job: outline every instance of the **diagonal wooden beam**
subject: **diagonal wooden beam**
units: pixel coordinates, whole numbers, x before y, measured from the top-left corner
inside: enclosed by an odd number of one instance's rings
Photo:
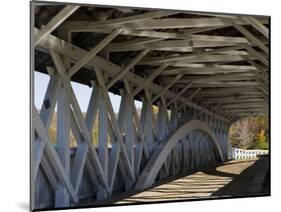
[[[115,114],[109,97],[108,94],[104,78],[100,70],[98,69],[96,69],[96,75],[99,83],[102,89],[102,92],[105,103],[109,114],[110,114],[111,122],[112,127],[115,135],[120,145],[124,158],[124,162],[126,166],[129,176],[134,180],[134,174],[130,163],[129,160],[124,142],[123,143],[123,139],[117,119]]]
[[[36,34],[35,39],[34,45],[37,46],[40,41],[53,31],[63,22],[72,14],[79,8],[79,6],[75,6],[70,5],[66,6],[48,23],[48,24]]]
[[[233,55],[228,55],[212,54],[211,52],[207,52],[205,53],[198,53],[190,55],[173,56],[161,58],[146,58],[139,63],[139,65],[155,65],[163,63],[181,62],[182,61],[185,63],[192,63],[211,62],[224,62],[241,61],[245,60],[245,56]]]
[[[152,102],[152,103],[156,100],[161,96],[165,94],[169,89],[171,87],[183,76],[181,73],[180,75],[176,75],[164,88],[163,90],[162,90],[157,94],[153,97]]]
[[[73,185],[76,193],[78,194],[79,190],[79,187],[81,183],[84,169],[85,165],[85,163],[89,163],[89,159],[87,162],[87,154],[89,149],[89,145],[84,141],[82,135],[76,122],[72,110],[71,112],[71,126],[72,132],[76,141],[78,145],[72,165],[70,178]],[[91,177],[91,170],[87,169]]]
[[[46,155],[45,153],[42,157],[41,165],[43,169],[43,171],[47,177],[48,181],[50,182],[51,186],[55,192],[56,188],[57,190],[58,184],[58,178],[57,178],[55,173],[52,167],[51,166],[50,162],[47,156]],[[42,143],[44,143],[43,140]]]
[[[257,74],[259,71],[260,75],[262,75],[262,79],[268,83],[269,79],[268,73],[267,69],[263,68],[262,66],[258,64],[254,61],[250,60],[247,60],[248,64],[249,63],[254,67],[256,68],[252,71],[256,71]]]
[[[207,47],[228,46],[232,46],[242,44],[249,44],[248,38],[240,37],[215,36],[203,35],[185,35],[185,39],[179,40],[180,39],[174,40],[164,40],[157,38],[149,42],[139,42],[135,43],[129,42],[121,42],[109,44],[106,48],[107,51],[111,52],[132,51],[141,50],[145,48],[150,48],[153,50],[174,51],[172,50],[177,49],[180,51],[192,51],[198,47]]]
[[[252,55],[262,62],[264,64],[267,66],[269,66],[269,62],[267,58],[262,55],[257,51],[253,48],[250,46],[246,45],[244,46],[247,51]]]
[[[169,120],[169,115],[168,114],[167,107],[168,107],[166,99],[165,100],[164,96],[161,96],[161,101],[160,105],[162,105],[164,110],[164,115],[167,122],[167,124],[166,124],[169,130],[171,128]],[[159,129],[158,130],[159,132]]]
[[[163,64],[160,66],[155,70],[153,72],[151,75],[149,75],[144,84],[140,84],[133,92],[133,96],[137,95],[143,88],[147,87],[148,84],[152,81],[164,70],[165,70],[166,66],[167,68],[169,64],[165,64],[167,63]]]
[[[58,74],[55,74],[50,80],[48,85],[42,105],[40,111],[40,116],[45,126],[46,130],[49,130],[50,125],[52,117],[55,107],[59,89],[61,84],[61,80]],[[34,171],[34,177],[36,178],[43,155],[43,153],[45,145],[41,140],[36,138],[35,141],[35,148],[34,157],[35,157],[33,169]]]
[[[75,188],[76,193],[78,193],[80,184],[81,183],[84,167],[86,164],[86,167],[91,177],[92,181],[95,174],[90,167],[91,166],[91,162],[88,157],[87,159],[87,155],[89,152],[89,144],[86,142],[81,133],[78,125],[75,119],[75,117],[72,111],[71,112],[71,128],[76,141],[78,145],[73,164],[71,172],[71,179]],[[94,87],[92,91],[92,92],[85,119],[88,129],[91,131],[94,121],[95,120],[98,108],[97,109],[100,96],[100,91],[98,88]]]
[[[128,81],[126,80],[124,80],[126,91],[130,97],[130,99],[129,97],[131,107],[132,107],[134,119],[135,119],[135,123],[138,135],[140,138],[141,143],[142,141],[143,147],[143,148],[145,159],[147,159],[149,158],[149,154],[145,143],[144,141],[145,141],[143,133],[141,129],[141,126],[138,112],[137,111],[136,107],[133,101],[133,96],[131,87]]]
[[[145,87],[145,96],[143,102],[142,110],[141,112],[140,121],[141,127],[145,136],[145,141],[148,148],[149,154],[152,152],[156,144],[155,141],[155,137],[157,137],[158,133],[157,129],[154,115],[152,102],[151,99],[150,93]]]
[[[243,26],[239,25],[235,23],[233,23],[233,26],[246,37],[252,42],[258,46],[267,54],[269,53],[269,50],[267,46],[263,43],[254,35]]]
[[[203,88],[197,88],[187,99],[186,101],[191,101],[194,96],[198,94],[201,90]],[[185,102],[183,103],[182,104],[178,106],[178,110],[179,110],[185,106],[187,104]]]
[[[250,16],[241,16],[241,18],[250,24],[261,33],[267,38],[269,38],[269,31],[267,27],[265,26],[259,21],[255,18]]]
[[[58,38],[52,35],[49,35],[39,43],[38,50],[45,52],[50,50],[54,50],[66,56],[70,57],[70,60],[77,61],[87,53],[87,51],[80,48],[76,46]],[[110,76],[114,76],[122,70],[121,67],[96,55],[87,65],[88,68],[99,68],[107,72]],[[127,72],[126,79],[136,85],[139,85],[145,82],[144,78],[131,72]],[[157,84],[153,82],[151,82],[148,87],[153,93],[157,93],[161,91],[164,87]],[[198,105],[188,101],[187,105],[198,110],[202,108],[202,107]],[[214,116],[223,120],[225,119],[217,114],[214,114],[207,110],[203,109],[205,113],[210,114],[208,115]],[[176,95],[173,91],[169,90],[166,94],[166,98],[171,98]],[[179,99],[180,102],[183,102],[187,99],[181,96]],[[35,28],[35,34],[39,30]]]
[[[115,25],[108,25],[104,26],[103,24],[97,25],[87,25],[88,21],[74,23],[68,22],[68,24],[64,24],[64,28],[73,31],[85,32],[94,31],[102,31],[106,33],[110,30],[114,28],[123,27],[127,29],[140,31],[141,30],[169,29],[184,28],[191,28],[214,27],[228,27],[231,23],[231,21],[220,18],[162,18],[160,19],[149,19],[141,21],[135,21],[135,19],[132,19],[132,23],[127,23]],[[235,23],[239,25],[249,25],[243,21],[239,20],[235,20]],[[267,23],[267,19],[263,19],[261,23]]]
[[[126,67],[116,75],[115,75],[111,81],[110,80],[107,86],[107,89],[109,89],[119,80],[126,75],[127,72],[136,64],[151,50],[149,49],[145,49],[139,53],[127,66],[126,64]]]
[[[92,160],[94,164],[97,171],[98,176],[101,181],[102,185],[107,188],[107,184],[106,180],[104,176],[103,170],[101,165],[96,151],[92,145],[91,144],[91,137],[89,133],[88,128],[83,117],[83,115],[77,100],[74,94],[74,92],[71,86],[69,77],[66,73],[62,60],[57,52],[53,50],[50,50],[51,55],[59,74],[61,75],[63,83],[65,87],[69,97],[76,120],[78,122],[79,126],[80,127],[84,138],[89,145],[89,149],[91,153]]]
[[[146,145],[144,136],[142,131],[138,113],[135,105],[133,101],[134,98],[133,97],[132,93],[131,88],[127,80],[124,80],[126,91],[129,96],[129,102],[132,109],[135,126],[137,133],[138,138],[139,136],[140,144],[138,141],[135,146],[136,150],[135,151],[134,170],[135,178],[139,173],[139,171],[141,163],[143,152],[146,161],[149,157],[149,154],[148,149]]]
[[[99,27],[106,28],[112,28],[117,27],[121,25],[132,23],[136,23],[141,21],[148,20],[155,18],[159,18],[165,16],[169,16],[177,13],[179,12],[169,11],[157,11],[155,12],[148,12],[141,14],[137,15],[133,15],[124,17],[106,20],[100,21],[91,21],[93,22],[85,21],[69,21],[64,23],[61,27],[61,28],[66,29],[73,29],[70,31],[82,31],[93,28],[101,28]]]
[[[190,88],[193,82],[188,83],[183,89],[180,90],[182,91],[180,91],[167,103],[167,107],[171,104],[172,104],[177,100],[178,100],[179,97],[189,88]]]
[[[91,158],[92,157],[90,147],[91,149],[91,146],[84,137],[80,130],[77,122],[74,115],[73,111],[71,111],[71,128],[76,141],[78,145],[78,149],[76,150],[76,154],[77,154],[74,159],[73,164],[72,170],[71,177],[73,184],[75,187],[75,191],[78,192],[82,180],[82,176],[84,168],[84,165],[87,170],[89,174],[91,182],[94,184],[92,185],[97,185],[98,189],[101,187],[98,180],[96,175],[96,171],[93,169],[94,165]],[[108,191],[109,189],[105,186]]]
[[[41,139],[42,139],[45,144],[46,148],[46,152],[50,159],[54,169],[56,170],[57,175],[68,191],[74,203],[78,203],[78,198],[72,185],[70,181],[67,177],[63,167],[53,147],[52,147],[48,137],[48,133],[47,133],[43,123],[38,112],[35,107],[36,106],[33,106],[32,111],[32,122],[35,129]]]
[[[51,77],[45,95],[41,108],[40,113],[40,117],[48,130],[51,123],[51,120],[52,116],[56,103],[59,89],[61,85],[61,81],[60,77],[58,73],[55,73],[53,77]]]
[[[168,126],[169,120],[167,115],[166,104],[164,98],[161,98],[161,103],[158,104],[158,108],[157,121],[158,135],[157,140],[162,143],[166,137],[167,136],[169,127]],[[163,103],[162,101],[163,99]]]
[[[100,51],[109,43],[117,36],[118,36],[123,29],[121,28],[120,28],[113,31],[100,42],[91,50],[86,54],[77,62],[76,62],[74,66],[72,66],[68,72],[69,76],[71,76],[75,74],[79,69],[85,65]]]

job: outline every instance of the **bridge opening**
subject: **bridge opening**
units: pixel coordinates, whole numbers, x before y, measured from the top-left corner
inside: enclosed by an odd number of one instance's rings
[[[236,159],[241,158],[245,159],[258,157],[259,155],[268,154],[269,150],[269,127],[268,118],[267,114],[262,116],[255,116],[242,118],[231,125],[230,129],[229,144],[230,144],[229,155],[229,159]]]

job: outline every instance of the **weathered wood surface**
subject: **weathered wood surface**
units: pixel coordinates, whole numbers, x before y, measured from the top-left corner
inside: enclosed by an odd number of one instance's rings
[[[246,16],[174,11],[148,10],[87,6],[45,6],[33,2],[34,14],[33,38],[34,64],[33,70],[50,75],[50,81],[40,110],[33,105],[32,112],[33,135],[32,148],[32,181],[36,187],[32,193],[32,205],[37,208],[52,207],[65,207],[79,204],[85,199],[99,200],[110,199],[114,192],[132,191],[140,178],[150,181],[140,188],[152,185],[156,181],[185,173],[189,170],[206,167],[216,161],[226,159],[228,150],[228,128],[235,121],[246,116],[266,114],[268,110],[269,82],[269,18],[265,16]],[[92,93],[86,114],[82,112],[72,86],[72,80],[92,87]],[[49,132],[51,120],[57,104],[58,120],[56,147],[51,144]],[[117,117],[108,93],[113,92],[121,96],[121,104]],[[98,118],[98,132],[97,145],[93,144],[92,132]],[[70,154],[71,150],[69,142],[71,132],[75,140],[76,150]],[[143,102],[140,115],[133,100],[137,99]],[[156,161],[158,165],[148,170],[149,161]],[[199,123],[195,127],[183,128],[191,122]],[[165,150],[165,146],[170,146],[164,155],[160,150]]]

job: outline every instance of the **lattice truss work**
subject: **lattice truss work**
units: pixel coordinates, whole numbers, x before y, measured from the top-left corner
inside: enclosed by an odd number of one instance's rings
[[[32,127],[33,132],[32,147],[32,203],[34,208],[76,206],[88,197],[97,200],[110,198],[115,192],[146,189],[157,181],[193,170],[227,158],[228,146],[228,130],[230,125],[241,117],[265,114],[268,108],[269,63],[268,58],[269,18],[262,16],[246,16],[203,13],[148,10],[125,8],[104,8],[95,6],[59,5],[48,5],[40,3],[32,3],[34,15],[34,51],[32,51],[34,58],[33,70],[51,75],[50,80],[41,109],[32,108]],[[82,113],[71,85],[71,80],[90,86],[92,91],[86,115]],[[57,104],[57,142],[55,147],[50,141],[49,127]],[[116,117],[109,96],[108,91],[121,96],[120,110]],[[92,132],[96,118],[98,122],[98,145],[93,144]],[[70,148],[70,132],[74,136],[77,146],[74,150]],[[140,115],[133,100],[139,100],[143,102]]]

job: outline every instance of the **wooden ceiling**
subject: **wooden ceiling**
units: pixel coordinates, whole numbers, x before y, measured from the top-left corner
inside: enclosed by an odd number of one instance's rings
[[[56,19],[65,11],[67,5],[42,3],[34,7],[34,20],[35,38],[38,38],[38,33],[56,21],[57,26],[45,37],[36,43],[35,52],[35,70],[40,72],[47,73],[46,67],[53,65],[49,52],[50,48],[60,49],[60,53],[70,57],[74,63],[79,59],[79,54],[85,54],[93,49],[111,35],[115,33],[114,39],[101,49],[93,59],[84,65],[72,76],[71,80],[91,86],[91,80],[96,80],[95,68],[100,68],[108,77],[108,90],[118,94],[124,86],[123,79],[128,80],[134,89],[133,95],[140,100],[144,95],[144,88],[149,88],[153,94],[152,101],[156,104],[161,97],[165,97],[168,107],[176,103],[180,109],[187,105],[205,111],[209,111],[227,119],[248,116],[267,114],[269,102],[269,17],[263,16],[253,16],[162,10],[114,7],[86,6],[80,6],[62,21]],[[70,32],[72,37],[66,40],[62,32]],[[64,46],[59,45],[62,40],[65,40]]]

